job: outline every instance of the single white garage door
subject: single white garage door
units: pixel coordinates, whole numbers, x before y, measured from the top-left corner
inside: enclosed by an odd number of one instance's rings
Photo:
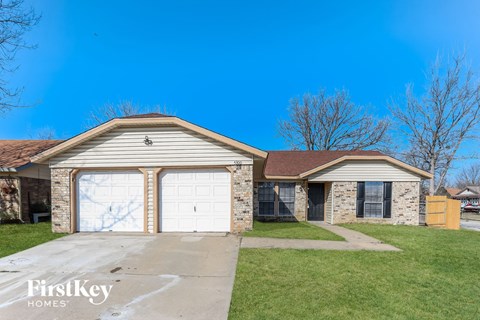
[[[231,200],[231,173],[223,169],[193,169],[191,170],[166,170],[160,174],[159,184],[159,190],[160,194],[159,198],[160,230],[164,232],[230,232]]]
[[[77,231],[86,231],[90,232],[105,231],[129,231],[139,232],[144,231],[144,181],[143,174],[137,171],[119,171],[117,172],[82,172],[77,175]]]

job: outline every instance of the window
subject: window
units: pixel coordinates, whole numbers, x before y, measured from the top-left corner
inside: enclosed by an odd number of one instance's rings
[[[391,218],[391,206],[392,186],[392,182],[357,182],[357,218]]]
[[[258,182],[258,201],[259,205],[258,212],[258,216],[294,216],[295,212],[295,190],[296,182]]]
[[[383,182],[365,182],[365,192],[364,213],[364,217],[371,218],[383,218]]]
[[[284,215],[289,215],[293,216],[294,214],[295,191],[295,183],[280,183],[278,184],[279,190],[279,215],[286,216]]]
[[[258,184],[258,188],[259,210],[259,215],[269,215],[273,216],[275,214],[274,209],[275,197],[274,182],[263,182]]]

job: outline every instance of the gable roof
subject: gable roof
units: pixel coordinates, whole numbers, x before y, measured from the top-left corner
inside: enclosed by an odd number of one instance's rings
[[[470,185],[472,186],[466,186],[466,187],[455,194],[455,198],[467,198],[472,196],[476,196],[480,195],[480,186],[474,186]],[[465,192],[466,192],[467,191],[471,194],[461,194]]]
[[[87,131],[80,134],[55,146],[54,147],[32,157],[32,162],[41,163],[65,151],[83,143],[111,130],[122,127],[146,127],[160,125],[176,125],[190,130],[254,155],[264,159],[268,156],[266,152],[212,131],[196,125],[174,116],[167,116],[162,114],[155,113],[151,114],[144,114],[119,118],[115,118]]]
[[[462,189],[456,188],[447,188],[449,187],[445,188],[445,190],[450,196],[454,196],[462,191]]]
[[[480,186],[476,186],[473,185],[469,186],[468,186],[464,189],[467,189],[478,194],[480,194]]]
[[[325,151],[273,151],[269,152],[264,169],[264,173],[265,177],[271,179],[276,178],[297,179],[301,179],[341,162],[348,160],[383,160],[405,169],[430,180],[431,175],[428,173],[377,151],[358,150],[344,151]]]
[[[26,165],[31,162],[31,157],[58,144],[62,142],[62,140],[0,140],[0,169],[15,169],[20,167]]]

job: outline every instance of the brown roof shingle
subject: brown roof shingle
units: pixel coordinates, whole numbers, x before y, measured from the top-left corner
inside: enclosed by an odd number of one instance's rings
[[[0,140],[0,168],[16,168],[20,167],[29,163],[32,156],[50,148],[62,142],[62,140]]]
[[[345,156],[380,156],[385,155],[377,151],[353,150],[351,151],[269,151],[268,156],[266,160],[264,172],[265,176],[297,176],[303,173],[342,157]]]
[[[462,191],[462,189],[456,188],[445,188],[446,192],[451,196],[455,196],[457,194],[461,191]]]

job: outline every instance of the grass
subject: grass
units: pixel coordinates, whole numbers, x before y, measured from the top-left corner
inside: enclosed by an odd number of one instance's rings
[[[480,319],[480,232],[463,230],[455,231],[403,226],[369,225],[362,224],[345,226],[364,233],[401,248],[402,252],[285,250],[277,249],[241,249],[238,264],[229,318],[233,320],[240,319]]]
[[[64,234],[52,233],[51,228],[51,222],[46,223],[30,224],[8,224],[0,225],[0,258],[29,248],[54,239],[64,236]]]
[[[343,238],[329,231],[306,222],[268,222],[254,221],[253,230],[244,233],[243,235],[247,237],[265,237],[274,238],[297,239],[326,240],[343,241]]]

